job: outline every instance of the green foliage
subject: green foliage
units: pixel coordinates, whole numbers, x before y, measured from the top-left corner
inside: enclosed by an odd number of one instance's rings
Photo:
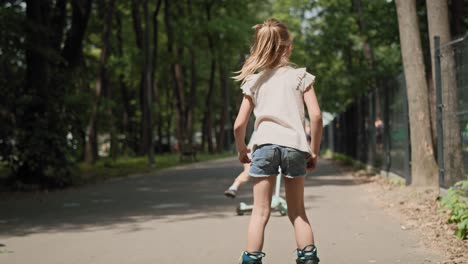
[[[352,1],[344,0],[321,0],[313,2],[308,10],[306,18],[302,23],[305,24],[303,34],[306,42],[304,47],[308,58],[306,65],[317,77],[316,88],[321,106],[325,111],[334,112],[343,111],[356,98],[368,91],[378,86],[378,82],[395,76],[400,70],[401,58],[399,51],[398,29],[394,3],[382,0],[374,1],[362,1],[362,17],[358,15]],[[373,66],[366,57],[364,46],[365,43],[373,49]],[[366,28],[359,28],[359,17],[365,22]]]
[[[17,4],[13,4],[8,7],[0,8],[0,99],[0,161],[8,161],[8,158],[13,151],[12,137],[16,133],[15,126],[15,119],[14,110],[19,103],[17,99],[21,94],[24,81],[25,66],[22,59],[25,55],[24,48],[24,43],[22,36],[25,30],[23,25],[25,16],[21,15],[21,7]]]
[[[30,16],[25,16],[25,5],[19,1],[10,1],[10,4],[2,4],[0,11],[0,77],[0,91],[2,98],[0,105],[0,119],[2,130],[0,134],[0,159],[6,162],[11,173],[9,181],[11,185],[20,188],[25,184],[59,187],[69,184],[70,180],[68,155],[67,134],[70,122],[63,122],[71,120],[69,108],[64,108],[64,98],[69,91],[70,83],[64,81],[70,79],[70,72],[64,69],[60,51],[52,48],[52,39],[56,37],[54,30],[32,20]],[[42,10],[34,16],[46,15],[47,10]],[[44,20],[51,19],[47,16]]]
[[[149,1],[150,21],[141,26],[150,28],[151,52],[155,54],[154,67],[153,129],[157,143],[177,135],[176,90],[170,66],[174,62],[181,65],[186,103],[193,100],[193,131],[202,133],[202,120],[207,109],[211,109],[214,134],[219,133],[222,109],[228,109],[225,129],[230,130],[241,98],[239,84],[231,79],[227,81],[227,104],[223,99],[219,65],[230,75],[241,68],[241,63],[249,51],[249,46],[254,32],[252,26],[270,17],[276,17],[288,25],[293,37],[293,51],[291,60],[300,67],[305,67],[317,77],[316,90],[323,111],[337,112],[343,109],[356,98],[376,84],[375,79],[385,79],[399,71],[398,27],[393,3],[385,0],[363,1],[362,17],[367,23],[366,30],[359,30],[357,18],[350,0],[267,0],[170,1],[169,20],[174,30],[174,51],[181,50],[181,54],[169,53],[164,1],[154,22],[152,17],[158,1]],[[105,160],[93,165],[73,167],[82,161],[86,142],[87,130],[96,96],[96,83],[103,45],[102,36],[107,9],[104,1],[94,1],[81,48],[75,55],[81,59],[72,71],[68,69],[62,49],[72,27],[72,6],[68,0],[65,8],[64,27],[61,31],[56,22],[61,12],[55,5],[61,1],[44,1],[47,22],[42,26],[27,20],[26,1],[15,0],[0,4],[0,94],[0,162],[6,163],[13,185],[31,184],[60,187],[81,180],[76,171],[81,169],[86,172],[96,170],[98,175],[114,175],[122,167],[122,173],[130,173],[146,166],[144,162],[131,165]],[[116,156],[125,157],[137,153],[142,136],[142,114],[141,103],[145,98],[140,93],[141,71],[145,60],[141,51],[136,45],[131,6],[131,1],[116,1],[105,80],[108,88],[102,92],[97,113],[97,136],[113,134],[119,139]],[[34,65],[27,56],[30,51],[38,52],[43,67],[36,67],[42,74],[37,73],[35,84],[27,87],[27,68]],[[373,47],[376,67],[369,69],[363,51],[365,41]],[[217,61],[211,105],[206,103],[210,82],[211,60]],[[213,37],[214,51],[209,48],[208,35]],[[207,19],[206,8],[211,3],[211,20]],[[57,41],[55,47],[41,43],[52,40]],[[196,92],[192,98],[188,95],[193,84]],[[157,164],[164,167],[165,161]],[[192,62],[196,67],[192,73]]]
[[[394,185],[401,186],[405,186],[405,181],[402,179],[398,177],[392,177],[390,178],[389,179],[389,183]]]
[[[447,191],[446,195],[441,199],[441,205],[445,208],[449,210],[450,216],[449,223],[457,224],[456,236],[463,240],[468,238],[468,180],[464,180],[457,183]]]
[[[342,165],[346,166],[350,166],[356,169],[363,169],[367,166],[365,164],[350,157],[346,155],[339,153],[333,153],[332,156],[333,159],[340,162]]]

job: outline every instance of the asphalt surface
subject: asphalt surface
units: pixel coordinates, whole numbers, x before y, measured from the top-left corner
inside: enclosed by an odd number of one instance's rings
[[[246,231],[249,215],[237,216],[234,209],[241,200],[248,203],[252,200],[250,184],[245,185],[235,200],[224,198],[223,192],[242,169],[241,165],[233,158],[222,160],[200,163],[163,171],[153,175],[136,176],[84,187],[45,194],[32,195],[0,201],[0,264],[7,264],[121,264],[165,264],[180,263],[213,264],[236,263],[245,246]],[[329,161],[320,160],[319,169],[307,178],[305,192],[306,208],[314,230],[320,258],[324,264],[403,263],[407,264],[438,263],[442,257],[436,253],[425,249],[415,230],[401,230],[400,223],[375,205],[370,195],[343,170]],[[271,217],[266,233],[264,264],[278,264],[295,263],[295,245],[292,227],[287,218],[276,212]]]

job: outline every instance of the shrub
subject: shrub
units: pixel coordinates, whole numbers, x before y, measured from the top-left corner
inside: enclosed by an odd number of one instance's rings
[[[442,198],[441,203],[442,206],[450,211],[450,216],[449,223],[453,223],[457,224],[456,236],[463,240],[468,238],[468,184],[468,180],[457,182],[453,187],[448,189],[446,196]]]

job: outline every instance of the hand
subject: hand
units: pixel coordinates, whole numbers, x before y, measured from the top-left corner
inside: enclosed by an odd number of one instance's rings
[[[317,165],[318,157],[316,154],[312,153],[312,154],[309,158],[307,162],[307,171],[309,171],[310,172],[315,170]]]
[[[238,152],[238,158],[240,162],[244,164],[249,163],[251,163],[251,159],[249,158],[247,154],[251,152],[251,150],[247,147],[242,150]]]

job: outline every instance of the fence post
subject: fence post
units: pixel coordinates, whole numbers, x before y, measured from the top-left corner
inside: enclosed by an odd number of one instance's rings
[[[363,130],[363,125],[362,127],[364,117],[363,116],[362,106],[361,101],[361,97],[358,97],[356,101],[357,107],[357,133],[356,131],[357,137],[357,142],[356,146],[357,160],[361,161],[365,160],[363,158],[363,152],[362,150],[364,145],[363,134],[362,136]]]
[[[375,90],[371,92],[370,92],[368,97],[369,103],[369,135],[370,147],[369,160],[368,165],[370,165],[372,170],[376,168],[376,133],[375,122],[376,118],[375,103],[375,98],[376,90]]]
[[[405,147],[405,153],[404,172],[406,181],[406,185],[410,185],[412,180],[411,177],[411,149],[409,131],[409,117],[408,104],[406,80],[404,74],[402,74],[403,79],[402,80],[401,85],[402,83],[402,89],[401,89],[403,97],[403,126],[405,142],[406,142]]]
[[[390,171],[391,161],[391,157],[390,152],[391,148],[390,131],[390,109],[389,105],[390,89],[389,85],[387,80],[387,82],[383,88],[383,94],[384,92],[383,98],[384,102],[383,103],[383,112],[382,110],[383,118],[383,136],[384,156],[383,154],[384,159],[385,159],[383,164],[382,165],[387,173]]]
[[[434,36],[434,46],[435,50],[434,54],[435,58],[434,57],[435,65],[435,77],[436,93],[437,115],[437,161],[439,169],[439,185],[443,186],[445,179],[444,171],[445,167],[444,165],[443,132],[443,107],[444,107],[442,99],[442,87],[440,57],[441,59],[440,44],[440,36]]]
[[[328,148],[333,152],[335,152],[334,141],[334,121],[335,120],[331,121],[327,127],[328,135]]]

